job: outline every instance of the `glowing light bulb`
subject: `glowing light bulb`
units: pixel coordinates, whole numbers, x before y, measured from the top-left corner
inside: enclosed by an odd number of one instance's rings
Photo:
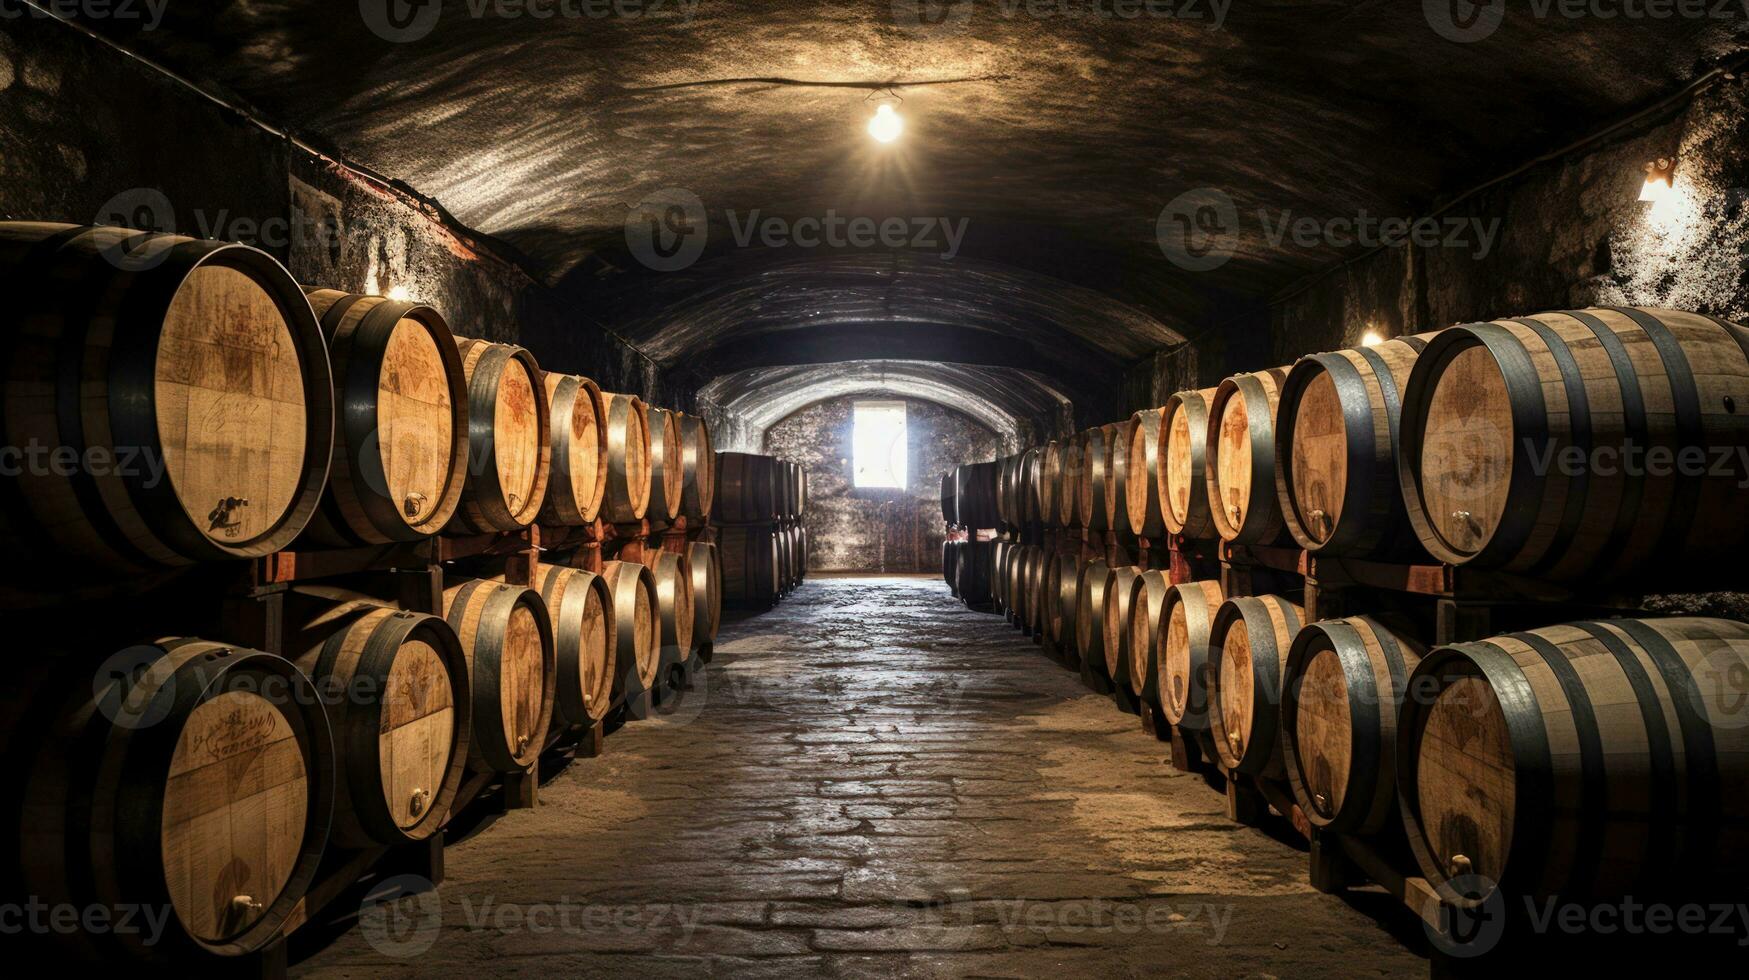
[[[1371,347],[1376,346],[1384,342],[1385,338],[1376,330],[1368,329],[1363,335],[1360,342],[1362,346]]]
[[[891,143],[899,137],[903,129],[903,120],[890,104],[880,104],[877,109],[875,116],[870,119],[867,130],[874,139],[882,143]]]
[[[1646,177],[1639,196],[1639,202],[1651,203],[1655,206],[1664,203],[1673,196],[1675,159],[1670,158],[1661,158],[1645,166]]]
[[[386,297],[391,300],[401,302],[407,302],[412,300],[412,295],[410,290],[405,286],[395,286],[387,290]]]

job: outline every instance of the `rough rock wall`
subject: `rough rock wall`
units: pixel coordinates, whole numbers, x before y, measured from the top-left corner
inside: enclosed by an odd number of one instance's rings
[[[804,521],[810,537],[809,569],[821,570],[923,572],[939,570],[944,528],[940,513],[941,477],[961,463],[994,459],[1003,448],[996,433],[961,412],[930,402],[907,399],[908,488],[902,491],[859,489],[852,486],[853,396],[812,404],[770,427],[765,436],[764,452],[801,463],[808,471],[810,497]]]

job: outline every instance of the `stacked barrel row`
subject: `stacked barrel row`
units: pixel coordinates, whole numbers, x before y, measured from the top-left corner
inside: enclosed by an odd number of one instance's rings
[[[15,610],[57,601],[45,589],[122,594],[171,569],[266,557],[293,547],[337,568],[444,531],[473,536],[528,528],[648,520],[666,527],[709,516],[716,470],[704,422],[607,392],[581,376],[544,372],[523,348],[457,336],[432,306],[300,286],[271,257],[249,247],[108,228],[0,223],[0,272],[9,298],[0,325],[9,353],[0,383],[0,426],[22,457],[0,504],[8,625],[35,633],[42,616]],[[562,734],[599,725],[614,706],[659,684],[666,655],[688,659],[716,628],[698,616],[715,605],[712,545],[694,541],[685,552],[587,570],[530,559],[517,572],[488,557],[430,569],[443,588],[418,612],[379,574],[311,581],[277,595],[265,628],[276,654],[193,636],[146,635],[104,660],[68,641],[26,664],[0,700],[0,752],[19,781],[4,822],[18,834],[0,871],[9,893],[89,909],[165,908],[175,913],[166,933],[80,933],[83,954],[163,962],[247,954],[274,942],[296,919],[324,856],[431,840],[449,817],[467,772],[487,778],[524,771]],[[224,596],[182,578],[138,604],[154,617],[224,634],[235,624],[213,612]],[[125,633],[133,623],[97,621],[85,633]]]
[[[807,573],[808,536],[804,521],[807,498],[807,472],[800,464],[760,454],[719,453],[716,504],[713,516],[723,560],[724,599],[744,608],[767,610],[801,584]]]
[[[1749,330],[1711,316],[1661,309],[1599,308],[1472,324],[1325,354],[1174,395],[1165,406],[994,463],[1010,529],[997,544],[996,603],[1022,628],[1204,747],[1229,779],[1279,780],[1314,831],[1400,847],[1447,904],[1467,908],[1499,895],[1608,901],[1629,894],[1704,895],[1749,869],[1749,626],[1728,619],[1628,618],[1566,622],[1571,606],[1543,606],[1543,626],[1469,642],[1429,645],[1429,616],[1380,591],[1375,612],[1310,623],[1294,578],[1278,595],[1224,595],[1220,582],[1189,580],[1175,554],[1216,553],[1235,565],[1252,549],[1297,548],[1308,562],[1398,576],[1415,565],[1508,575],[1529,594],[1657,587],[1742,588],[1732,562],[1746,532],[1734,513],[1749,482]]]
[[[943,576],[954,595],[973,608],[988,608],[994,600],[994,578],[998,528],[1003,523],[997,508],[997,464],[993,463],[962,464],[943,476],[942,515],[948,530],[943,543]]]

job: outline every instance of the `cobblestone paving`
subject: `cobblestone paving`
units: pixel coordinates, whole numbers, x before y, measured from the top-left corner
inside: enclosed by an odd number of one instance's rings
[[[542,788],[540,809],[510,814],[448,851],[447,879],[436,893],[375,906],[292,969],[299,976],[1052,977],[1425,976],[1427,966],[1408,946],[1417,936],[1382,896],[1324,897],[1307,887],[1304,852],[1285,839],[1227,822],[1220,794],[1170,767],[1162,744],[993,616],[967,611],[932,577],[813,579],[773,612],[728,623],[704,680],[666,717],[631,725],[609,739],[603,757],[575,762]]]

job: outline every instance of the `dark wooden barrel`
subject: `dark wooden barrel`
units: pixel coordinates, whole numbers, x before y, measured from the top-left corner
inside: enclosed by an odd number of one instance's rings
[[[1130,531],[1139,536],[1158,538],[1166,533],[1160,488],[1163,462],[1161,432],[1164,409],[1145,409],[1134,414],[1129,422],[1130,436],[1123,488]]]
[[[1304,608],[1278,595],[1229,598],[1217,611],[1211,627],[1209,642],[1212,653],[1207,679],[1210,729],[1217,756],[1226,769],[1250,775],[1279,776],[1282,772],[1279,712],[1282,671],[1294,638],[1304,623]]]
[[[606,464],[608,453],[607,406],[600,388],[588,378],[546,371],[542,380],[549,402],[549,442],[551,466],[546,495],[539,519],[548,525],[571,526],[593,523],[598,517],[607,492],[608,468]]]
[[[1162,520],[1168,532],[1198,539],[1216,537],[1216,527],[1208,498],[1207,459],[1210,407],[1217,389],[1179,391],[1170,397],[1162,410],[1157,453],[1157,493],[1161,500]]]
[[[15,568],[60,564],[87,575],[124,576],[146,569],[266,555],[286,548],[314,515],[324,490],[332,454],[335,411],[327,345],[304,292],[274,258],[247,246],[114,229],[35,223],[0,223],[0,284],[6,287],[0,329],[8,344],[0,387],[0,441],[11,447],[78,451],[76,466],[47,461],[0,481],[0,554]]]
[[[543,376],[532,354],[520,347],[467,338],[456,338],[468,389],[469,464],[461,505],[452,524],[468,532],[514,531],[533,523],[544,503],[550,474],[550,413]]]
[[[1446,900],[1463,904],[1486,899],[1491,883],[1507,896],[1566,901],[1740,893],[1749,855],[1749,626],[1731,620],[1618,620],[1562,625],[1436,649],[1414,668],[1399,721],[1396,783],[1411,846],[1424,874]]]
[[[1279,368],[1234,376],[1222,381],[1209,405],[1210,427],[1206,442],[1207,490],[1215,531],[1224,540],[1241,544],[1271,545],[1284,537],[1284,526],[1276,490],[1275,420],[1287,368]]]
[[[642,564],[616,560],[604,562],[602,576],[606,582],[612,601],[611,608],[617,645],[613,652],[615,698],[651,690],[657,682],[661,660],[661,624],[656,581],[650,569]]]
[[[959,525],[955,493],[955,474],[952,470],[943,473],[941,481],[941,512],[944,523],[951,527]]]
[[[1077,555],[1058,552],[1051,556],[1045,587],[1049,619],[1048,635],[1059,653],[1072,658],[1078,657],[1076,626],[1078,613],[1080,580],[1081,573],[1086,564]]]
[[[470,733],[468,663],[454,630],[438,617],[357,601],[332,606],[308,616],[288,642],[295,664],[314,681],[326,707],[335,744],[336,796],[330,839],[339,846],[356,849],[421,841],[441,830],[465,769]]]
[[[776,460],[765,455],[730,452],[717,453],[717,475],[714,519],[717,523],[730,524],[769,522],[778,520],[777,475]]]
[[[1398,466],[1409,517],[1422,544],[1441,562],[1507,570],[1553,581],[1657,579],[1668,585],[1674,576],[1705,580],[1710,563],[1739,559],[1749,526],[1741,517],[1742,488],[1749,479],[1749,404],[1749,336],[1741,326],[1703,315],[1667,310],[1607,308],[1556,313],[1449,328],[1428,342],[1405,387]]]
[[[687,555],[692,578],[695,616],[693,630],[694,643],[702,650],[708,650],[714,643],[720,625],[723,596],[720,567],[716,543],[704,541],[694,541],[687,546]]]
[[[1169,588],[1162,607],[1160,633],[1157,642],[1157,685],[1163,713],[1172,724],[1190,731],[1207,731],[1209,726],[1205,668],[1218,656],[1218,649],[1210,646],[1214,618],[1224,599],[1220,583],[1214,580],[1176,584]]]
[[[1104,427],[1112,431],[1111,443],[1104,481],[1104,507],[1108,529],[1126,537],[1134,533],[1130,516],[1128,495],[1130,452],[1133,439],[1134,418],[1127,418]]]
[[[692,571],[685,556],[676,552],[662,551],[651,556],[650,565],[655,584],[661,633],[660,652],[663,670],[670,670],[689,661],[698,647],[694,633],[697,599],[693,588]]]
[[[1080,510],[1083,478],[1086,472],[1088,445],[1088,432],[1082,431],[1064,441],[1061,456],[1061,483],[1058,494],[1058,521],[1064,527],[1076,528],[1083,526]]]
[[[1083,465],[1077,489],[1077,515],[1079,524],[1091,530],[1102,531],[1112,528],[1108,502],[1108,491],[1112,476],[1112,459],[1117,431],[1114,425],[1105,425],[1086,430],[1082,435]]]
[[[1307,624],[1294,639],[1282,676],[1281,722],[1284,765],[1296,799],[1311,825],[1341,833],[1369,837],[1400,825],[1396,788],[1397,718],[1405,696],[1408,676],[1426,651],[1404,625],[1363,616]]]
[[[994,579],[995,541],[967,541],[961,551],[957,569],[959,597],[969,606],[976,608],[988,607],[992,601],[991,591]]]
[[[1042,520],[1041,507],[1041,487],[1043,456],[1043,450],[1039,447],[1033,447],[1026,450],[1022,455],[1020,474],[1019,504],[1021,513],[1021,524],[1028,526],[1038,525]]]
[[[963,542],[949,539],[943,542],[942,570],[944,579],[950,588],[950,592],[955,598],[959,598],[958,581],[958,564]]]
[[[767,525],[727,525],[718,530],[717,542],[722,571],[723,596],[725,603],[746,608],[768,609],[776,602],[780,593],[778,540],[774,531]]]
[[[997,485],[997,464],[993,462],[961,464],[955,471],[955,492],[959,522],[972,530],[995,529],[1000,521],[996,509]]]
[[[1048,629],[1049,614],[1048,605],[1044,584],[1050,556],[1046,548],[1034,547],[1029,555],[1024,573],[1026,594],[1026,624],[1028,634],[1037,642],[1042,642]]]
[[[652,493],[651,432],[649,428],[647,407],[640,398],[627,394],[603,392],[606,409],[607,449],[607,486],[600,518],[615,524],[638,523],[647,516]]]
[[[556,670],[553,721],[555,726],[589,726],[605,718],[613,697],[613,652],[617,644],[616,623],[611,614],[613,600],[604,578],[583,569],[544,564],[539,566],[539,591],[550,617],[554,633]]]
[[[1008,563],[1014,547],[1013,543],[1002,539],[992,542],[993,559],[992,584],[991,588],[992,606],[995,611],[1002,613],[1007,617],[1007,587]]]
[[[100,664],[76,655],[20,666],[13,680],[33,677],[30,699],[10,702],[34,731],[10,731],[13,784],[7,798],[19,808],[16,848],[23,893],[51,908],[66,906],[136,922],[142,908],[169,917],[161,938],[152,929],[79,931],[67,936],[69,955],[182,967],[257,952],[278,940],[312,884],[329,838],[335,786],[335,747],[321,696],[309,678],[283,657],[199,639],[175,638],[123,649]]]
[[[682,514],[691,522],[702,522],[712,514],[715,495],[716,465],[714,448],[707,423],[701,418],[691,415],[681,415],[682,457]]]
[[[1102,598],[1103,610],[1099,624],[1104,634],[1102,645],[1105,670],[1113,683],[1127,690],[1130,685],[1130,619],[1134,585],[1139,576],[1140,569],[1130,566],[1120,566],[1110,570]]]
[[[1111,569],[1103,559],[1096,559],[1082,566],[1076,591],[1073,645],[1080,659],[1097,674],[1108,678],[1104,646],[1105,636],[1104,621],[1106,592],[1110,585]]]
[[[1427,560],[1409,524],[1397,480],[1397,449],[1403,387],[1420,352],[1435,333],[1390,339],[1377,345],[1308,356],[1295,363],[1283,383],[1277,418],[1276,457],[1283,462],[1276,484],[1279,507],[1288,530],[1300,547],[1324,555]]]
[[[1161,705],[1158,681],[1161,622],[1167,592],[1171,585],[1166,573],[1159,570],[1145,570],[1138,575],[1131,588],[1128,650],[1130,667],[1129,682],[1132,693],[1157,709]]]
[[[1060,526],[1060,502],[1062,478],[1064,444],[1057,440],[1050,440],[1043,448],[1040,455],[1038,488],[1040,521],[1048,527]]]
[[[470,667],[471,720],[469,747],[469,768],[484,772],[509,772],[529,767],[544,748],[553,708],[556,669],[556,654],[551,622],[545,605],[535,590],[484,579],[464,580],[444,590],[445,618],[460,640]]]
[[[337,416],[328,490],[305,535],[312,541],[329,546],[353,546],[418,540],[439,532],[457,512],[468,470],[468,393],[465,373],[454,337],[442,316],[429,306],[325,289],[310,289],[307,294],[329,344]]]

